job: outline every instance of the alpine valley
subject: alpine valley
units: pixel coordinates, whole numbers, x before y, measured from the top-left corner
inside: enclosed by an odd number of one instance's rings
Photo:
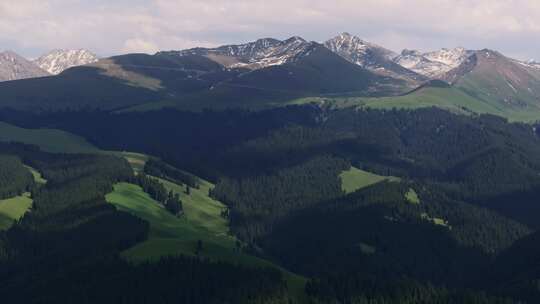
[[[264,38],[249,43],[99,58],[86,50],[55,50],[31,61],[9,51],[0,54],[0,297],[3,303],[169,303],[454,304],[539,304],[540,298],[540,63],[514,59],[491,49],[472,50],[460,47],[432,51],[404,50],[398,53],[345,32],[321,43],[295,36],[284,40]]]

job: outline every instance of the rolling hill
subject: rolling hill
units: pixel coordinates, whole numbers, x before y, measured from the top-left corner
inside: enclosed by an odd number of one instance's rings
[[[61,130],[53,129],[29,129],[17,127],[0,121],[0,141],[9,142],[19,142],[38,146],[44,151],[56,153],[96,153],[101,151],[89,143],[83,138]]]

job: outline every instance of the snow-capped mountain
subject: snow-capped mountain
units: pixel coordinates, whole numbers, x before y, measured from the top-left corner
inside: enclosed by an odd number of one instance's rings
[[[267,38],[244,44],[236,45],[227,45],[212,49],[206,48],[197,48],[186,50],[178,51],[160,52],[162,54],[182,56],[197,55],[205,56],[219,63],[228,68],[239,68],[256,69],[293,62],[299,58],[309,54],[310,51],[316,43],[309,42],[299,37],[293,37],[283,41],[275,39]]]
[[[98,57],[92,53],[88,51],[83,49],[77,50],[54,50],[40,57],[34,61],[40,68],[54,75],[60,74],[60,73],[69,68],[89,64],[98,61]]]
[[[432,78],[436,78],[456,68],[466,61],[471,56],[472,52],[460,47],[456,48],[450,49],[443,49],[435,51],[423,53],[415,50],[403,50],[401,54],[393,59],[395,62],[406,68],[414,71],[422,75]]]
[[[329,49],[338,54],[349,61],[361,66],[366,67],[378,65],[378,59],[383,58],[389,60],[397,56],[397,54],[389,50],[375,44],[370,43],[348,33],[343,33],[325,42],[324,45]]]
[[[393,59],[399,55],[392,51],[361,39],[348,33],[343,33],[323,43],[327,48],[349,61],[376,73],[388,76],[415,81],[424,80],[422,76],[393,62]]]
[[[11,51],[0,52],[0,81],[6,81],[23,79],[30,78],[41,77],[50,75],[49,73],[43,70],[36,65],[30,61],[15,53]]]

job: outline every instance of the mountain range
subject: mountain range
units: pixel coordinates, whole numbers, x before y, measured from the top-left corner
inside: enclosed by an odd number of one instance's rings
[[[53,75],[57,75],[69,68],[89,64],[98,61],[98,57],[86,50],[80,49],[78,50],[54,50],[45,54],[34,60],[29,60],[11,51],[7,51],[0,53],[0,81],[10,81],[23,79],[43,77]]]
[[[96,56],[85,50],[53,51],[31,62],[15,54],[0,60],[0,79],[7,80],[55,75],[59,76],[0,84],[0,94],[3,98],[3,105],[26,108],[90,107],[112,109],[121,108],[152,109],[167,107],[190,109],[243,107],[248,108],[264,108],[293,103],[306,98],[319,97],[329,99],[348,97],[346,104],[351,105],[351,98],[370,98],[391,97],[393,101],[377,105],[402,105],[401,96],[407,96],[411,100],[431,89],[434,79],[448,83],[446,90],[439,88],[437,94],[450,95],[444,100],[459,111],[469,111],[477,108],[484,112],[520,119],[540,119],[540,64],[534,61],[522,61],[510,58],[494,50],[470,50],[460,47],[427,52],[408,50],[397,53],[347,33],[342,33],[322,43],[309,41],[297,36],[284,40],[265,38],[243,44],[181,50],[161,51],[153,55],[139,54],[127,54],[98,60]],[[422,105],[439,105],[430,100]],[[46,101],[42,96],[42,89],[46,91]],[[107,89],[94,90],[96,86]],[[464,106],[465,99],[470,102]]]
[[[444,79],[446,73],[457,68],[477,52],[460,47],[426,52],[405,49],[400,54],[345,32],[322,43],[327,48],[350,62],[367,69],[375,73],[409,81],[413,83],[423,82],[432,79]],[[294,62],[305,56],[309,55],[310,50],[319,43],[307,41],[300,37],[296,36],[282,41],[271,38],[264,38],[245,44],[220,46],[216,48],[197,48],[175,51],[160,52],[155,55],[184,56],[204,56],[228,69],[244,69],[255,70]],[[0,74],[1,80],[13,80],[37,77],[48,75],[57,75],[69,68],[98,62],[98,57],[85,49],[71,50],[64,50],[58,49],[49,52],[33,60],[28,60],[11,51],[1,53],[0,63],[4,68]],[[533,61],[512,60],[526,68],[540,69],[540,63]]]
[[[11,52],[1,53],[0,69],[6,81],[0,82],[0,297],[3,303],[232,303],[255,304],[296,303],[328,304],[345,303],[398,304],[409,303],[534,304],[540,301],[540,63],[513,59],[493,50],[444,49],[430,52],[407,50],[397,53],[344,32],[320,44],[297,36],[284,40],[266,38],[243,44],[164,51],[153,54],[128,54],[98,59],[85,50],[55,51],[31,61]]]

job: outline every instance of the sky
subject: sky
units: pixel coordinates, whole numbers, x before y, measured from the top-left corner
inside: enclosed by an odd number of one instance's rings
[[[246,42],[266,37],[282,39],[299,35],[305,39],[322,42],[342,32],[348,32],[366,40],[399,52],[403,49],[431,50],[461,46],[470,49],[490,48],[519,59],[540,59],[540,1],[535,0],[296,0],[75,0],[0,0],[0,50],[12,50],[31,59],[52,49],[86,48],[101,56],[136,52],[153,53],[159,50],[183,49],[198,46],[208,47]]]

